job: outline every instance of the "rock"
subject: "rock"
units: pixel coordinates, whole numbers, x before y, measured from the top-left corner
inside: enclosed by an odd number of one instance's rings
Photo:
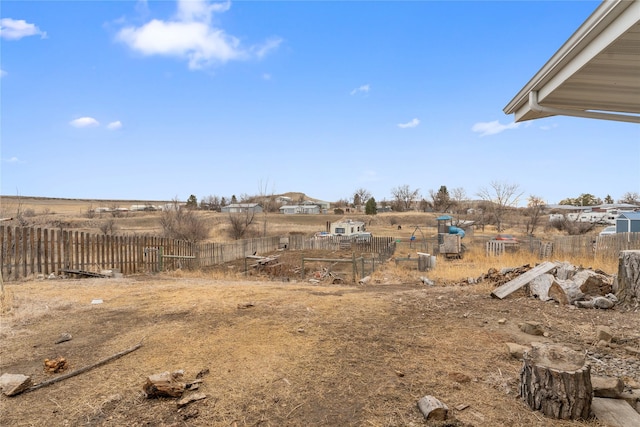
[[[28,376],[20,374],[16,374],[4,373],[0,378],[0,388],[6,396],[13,396],[21,393],[25,390],[29,388],[32,384],[31,378]]]
[[[512,358],[521,359],[522,359],[525,351],[529,351],[531,348],[527,346],[522,345],[508,342],[509,343],[506,343],[507,348]]]
[[[640,413],[640,390],[636,389],[630,391],[626,391],[620,394],[619,398],[627,401],[632,408],[636,410],[636,412]]]
[[[545,333],[544,332],[542,325],[540,322],[528,321],[521,324],[520,325],[520,329],[524,332],[531,335],[541,336]]]
[[[498,324],[502,325],[506,324],[507,320],[506,318],[502,318],[498,320]]]
[[[592,375],[591,378],[593,393],[594,397],[613,398],[618,398],[624,389],[624,382],[619,378],[596,376]]]
[[[640,425],[640,416],[626,401],[618,399],[597,398],[593,398],[592,411],[598,420],[609,427],[628,427]]]
[[[421,282],[426,285],[430,286],[434,286],[435,284],[433,281],[426,277],[422,276],[421,275],[420,280]]]
[[[602,341],[611,342],[613,335],[611,329],[607,326],[598,326],[596,329],[596,342]]]
[[[72,335],[69,333],[62,333],[59,338],[55,341],[55,344],[59,344],[63,342],[69,341],[72,339]]]
[[[624,348],[627,353],[637,356],[640,356],[640,349],[631,347],[629,346],[624,347]]]

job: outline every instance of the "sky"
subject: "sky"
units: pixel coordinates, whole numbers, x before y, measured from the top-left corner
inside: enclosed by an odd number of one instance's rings
[[[192,1],[3,1],[0,5],[0,194],[81,199],[168,200],[179,199],[301,192],[326,202],[352,198],[357,189],[366,189],[377,201],[392,200],[394,189],[407,186],[429,200],[430,191],[462,189],[471,200],[494,183],[516,185],[523,205],[533,195],[551,204],[586,193],[618,200],[629,192],[640,192],[640,125],[629,123],[559,116],[517,124],[502,109],[600,4],[596,1]]]

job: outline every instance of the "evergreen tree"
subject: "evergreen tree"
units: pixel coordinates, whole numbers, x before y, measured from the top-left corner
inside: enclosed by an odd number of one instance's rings
[[[198,205],[198,202],[196,196],[192,194],[192,195],[189,196],[186,203],[186,208],[191,209],[197,209]]]
[[[374,197],[372,197],[367,200],[365,207],[365,213],[368,215],[376,215],[377,213],[377,209],[376,202]]]

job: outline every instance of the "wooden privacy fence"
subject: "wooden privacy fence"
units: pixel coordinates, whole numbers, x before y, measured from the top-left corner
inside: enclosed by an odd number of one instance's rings
[[[620,251],[629,250],[636,250],[640,249],[640,233],[635,232],[630,234],[629,232],[610,235],[600,236],[568,236],[556,237],[553,241],[553,256],[558,256],[567,255],[591,257],[596,256],[604,258],[611,258],[618,259]]]
[[[131,274],[145,272],[156,272],[165,268],[170,269],[193,263],[193,249],[188,242],[165,238],[146,236],[112,236],[57,229],[0,226],[0,270],[4,280],[13,280],[40,274],[46,275],[53,274],[58,275],[68,270],[99,272],[100,270],[116,269],[125,274]]]
[[[212,266],[240,259],[257,253],[262,254],[285,248],[296,250],[331,249],[344,248],[346,239],[334,239],[319,241],[303,236],[269,237],[241,240],[229,243],[202,243],[198,244],[167,238],[148,236],[111,236],[68,230],[24,227],[0,226],[0,271],[4,280],[14,280],[39,275],[61,274],[69,271],[94,272],[118,269],[122,274],[150,273],[181,268],[195,268]],[[394,238],[374,237],[367,242],[351,241],[348,249],[365,253],[373,253],[381,263],[392,255],[395,248]]]

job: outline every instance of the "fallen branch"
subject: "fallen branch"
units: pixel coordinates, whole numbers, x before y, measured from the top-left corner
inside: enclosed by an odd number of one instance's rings
[[[93,364],[68,373],[64,375],[57,377],[51,379],[40,383],[33,386],[27,389],[22,393],[30,392],[53,384],[78,375],[105,364],[111,361],[121,357],[138,349],[143,346],[141,342],[130,348],[115,354],[99,361]]]

